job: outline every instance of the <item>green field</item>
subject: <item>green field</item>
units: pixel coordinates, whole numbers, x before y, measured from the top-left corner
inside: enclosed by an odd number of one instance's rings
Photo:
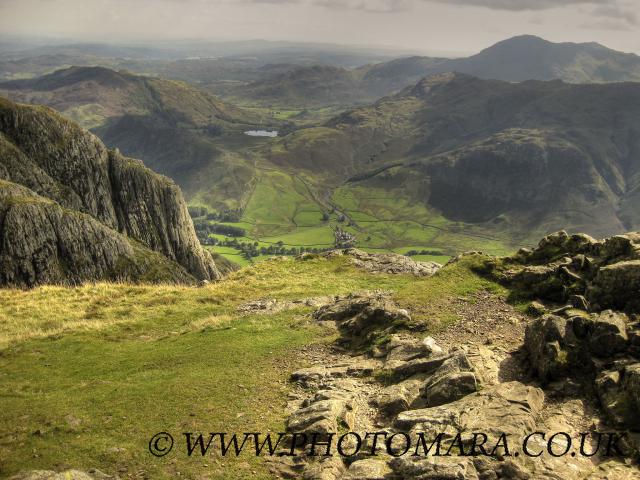
[[[413,203],[401,190],[377,188],[347,184],[333,190],[329,196],[320,193],[322,189],[314,184],[312,180],[274,168],[262,168],[258,175],[239,222],[225,224],[241,228],[246,231],[246,236],[236,239],[241,242],[258,243],[258,248],[274,245],[281,241],[285,248],[330,248],[334,244],[333,228],[339,227],[355,235],[358,240],[358,247],[373,252],[394,252],[403,254],[411,250],[436,252],[426,255],[416,255],[413,259],[446,262],[452,256],[468,250],[481,250],[491,254],[503,254],[516,248],[506,240],[499,238],[474,225],[453,222],[430,210],[425,205]],[[239,260],[240,250],[215,245],[211,249],[242,265],[246,264],[247,259]],[[269,256],[261,256],[250,259],[253,263]],[[224,235],[213,235],[219,240],[224,240]]]

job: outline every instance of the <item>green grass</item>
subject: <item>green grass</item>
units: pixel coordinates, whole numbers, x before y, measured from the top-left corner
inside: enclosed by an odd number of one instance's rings
[[[331,199],[356,222],[358,228],[353,231],[360,238],[372,237],[370,241],[364,243],[363,247],[385,249],[401,253],[413,249],[441,250],[440,260],[467,250],[482,250],[491,254],[504,254],[513,249],[503,240],[496,238],[474,225],[456,223],[446,219],[436,212],[430,210],[423,204],[414,201],[399,188],[379,188],[368,186],[346,185],[335,190]]]
[[[203,288],[101,284],[72,288],[44,287],[28,291],[0,290],[0,332],[1,410],[0,469],[2,477],[24,469],[98,468],[113,473],[125,468],[129,474],[144,470],[150,478],[176,478],[178,470],[186,478],[198,478],[205,473],[215,478],[246,478],[252,470],[266,476],[263,461],[249,457],[215,464],[213,459],[188,459],[178,453],[166,459],[154,459],[146,449],[151,434],[165,430],[176,434],[190,430],[281,430],[287,377],[296,365],[295,351],[298,346],[324,340],[327,333],[301,316],[306,310],[291,311],[272,316],[241,316],[236,313],[237,304],[260,297],[299,298],[373,288],[396,288],[407,283],[406,278],[381,276],[373,278],[346,266],[342,259],[301,262],[285,261],[264,262],[236,273],[223,282]]]
[[[333,340],[335,333],[309,321],[307,307],[271,315],[239,315],[237,305],[263,296],[290,299],[376,289],[392,291],[399,302],[410,309],[415,318],[435,330],[455,316],[450,299],[484,288],[499,288],[471,273],[463,263],[431,278],[367,274],[350,266],[346,258],[302,260],[266,261],[243,269],[219,283],[202,288],[171,286],[135,286],[123,284],[97,284],[73,288],[42,287],[27,291],[0,289],[0,476],[9,476],[26,469],[98,468],[108,473],[161,479],[180,478],[268,478],[264,461],[253,457],[229,458],[189,458],[178,449],[161,460],[148,454],[148,438],[160,431],[170,431],[179,443],[182,431],[281,431],[290,372],[304,363],[296,354],[300,346]]]

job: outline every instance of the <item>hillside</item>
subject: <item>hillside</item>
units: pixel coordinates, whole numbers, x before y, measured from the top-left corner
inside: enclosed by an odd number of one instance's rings
[[[168,179],[152,172],[139,161],[124,157],[116,151],[109,150],[93,135],[47,108],[22,106],[0,98],[0,265],[0,285],[29,286],[46,283],[76,283],[99,280],[170,281],[185,283],[219,278],[220,274],[209,254],[203,251],[198,242],[179,188]]]
[[[109,119],[125,115],[151,115],[162,116],[166,122],[186,124],[194,128],[208,128],[229,126],[238,123],[250,124],[256,120],[251,114],[180,82],[136,75],[123,71],[117,71],[102,67],[70,67],[34,79],[10,81],[0,84],[0,91],[24,103],[35,103],[46,104],[69,116],[78,116],[84,127],[97,127],[103,125]],[[96,107],[89,113],[94,119],[82,118],[81,106],[85,109],[90,105]]]
[[[371,106],[348,111],[321,127],[301,130],[281,139],[269,152],[270,161],[285,167],[332,175],[335,185],[348,181],[342,188],[356,192],[360,189],[380,189],[410,196],[409,204],[419,203],[434,208],[451,220],[483,225],[492,231],[526,243],[530,237],[567,225],[597,235],[609,234],[639,227],[638,208],[639,151],[640,85],[631,83],[606,85],[571,85],[557,81],[547,82],[531,81],[518,84],[480,79],[461,74],[443,74],[429,77],[397,95],[385,98]]]

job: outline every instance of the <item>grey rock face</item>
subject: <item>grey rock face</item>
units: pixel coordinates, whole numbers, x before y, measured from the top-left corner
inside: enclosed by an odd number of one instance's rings
[[[214,280],[221,277],[210,255],[203,250],[195,234],[192,222],[180,189],[170,180],[154,173],[143,165],[141,161],[125,158],[114,152],[109,152],[110,175],[113,203],[118,223],[118,230],[168,257],[181,265],[198,280]]]
[[[155,252],[100,223],[90,215],[64,209],[54,202],[38,196],[24,187],[0,181],[0,270],[0,284],[16,286],[30,286],[47,283],[74,284],[91,279],[145,281],[159,280],[187,283],[194,279],[184,268]]]
[[[561,377],[566,371],[568,367],[566,357],[566,353],[563,349],[567,326],[567,322],[564,318],[554,315],[543,315],[527,326],[525,337],[525,345],[532,363],[539,377],[545,381],[551,379]]]
[[[597,377],[595,383],[596,388],[601,404],[609,419],[616,426],[630,428],[637,431],[640,427],[640,419],[637,413],[640,409],[640,363],[635,363],[625,366],[619,370],[602,371]]]
[[[220,275],[211,257],[199,244],[179,188],[168,179],[154,173],[138,161],[124,158],[119,153],[107,150],[98,138],[46,108],[21,106],[0,98],[0,178],[4,192],[2,196],[0,232],[3,269],[1,283],[17,286],[31,286],[47,282],[72,283],[94,280],[124,278],[132,280],[189,282],[218,279]],[[23,185],[25,189],[18,192],[15,185]],[[154,258],[147,250],[159,253]]]

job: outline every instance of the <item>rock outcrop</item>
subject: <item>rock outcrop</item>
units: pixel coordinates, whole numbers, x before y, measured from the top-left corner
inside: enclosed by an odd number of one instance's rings
[[[544,237],[535,249],[522,249],[513,257],[487,260],[483,267],[492,275],[512,288],[517,295],[540,299],[547,302],[548,308],[538,301],[529,311],[538,317],[527,326],[524,345],[534,371],[543,384],[576,380],[588,391],[594,391],[609,423],[619,428],[640,431],[640,423],[637,414],[640,408],[640,250],[640,234],[633,232],[598,241],[584,234],[570,235],[563,231]]]
[[[389,253],[370,253],[354,248],[333,250],[323,255],[330,257],[344,255],[349,257],[353,265],[372,273],[403,274],[412,274],[416,276],[430,276],[437,272],[442,266],[435,262],[422,262],[416,261],[404,255]]]
[[[314,311],[312,318],[320,322],[334,322],[340,336],[315,365],[294,372],[290,380],[299,387],[290,396],[286,426],[289,434],[317,434],[320,441],[334,441],[331,456],[324,457],[309,444],[298,445],[299,456],[271,461],[275,473],[286,478],[325,479],[431,479],[489,479],[640,478],[640,471],[632,462],[634,444],[624,444],[624,462],[601,455],[522,455],[523,439],[533,432],[570,432],[578,438],[581,431],[611,431],[611,427],[636,428],[640,382],[640,367],[627,358],[640,328],[629,323],[627,315],[613,311],[574,315],[577,309],[571,306],[529,321],[511,309],[510,314],[516,321],[509,324],[510,335],[506,338],[498,332],[454,338],[445,333],[421,339],[411,328],[411,313],[400,308],[384,293],[364,293],[335,299]],[[568,378],[579,380],[591,367],[598,371],[596,390],[607,416],[603,424],[591,405],[596,398],[578,383],[556,383]],[[532,452],[563,451],[566,437],[541,438],[535,436],[525,444]],[[376,443],[370,438],[358,439],[343,432],[375,432],[385,436]],[[401,453],[409,442],[408,454],[402,454],[387,445],[388,438],[403,438],[397,444]],[[585,452],[594,452],[597,436],[583,438]],[[574,363],[589,359],[592,363],[580,373],[570,368]],[[527,362],[534,365],[543,382],[537,382],[527,371]],[[349,454],[336,454],[336,439],[348,438],[342,446]],[[424,449],[434,449],[426,454],[416,438],[426,438]],[[578,392],[582,399],[567,397],[564,392]],[[476,317],[460,320],[467,325],[475,324]],[[509,452],[498,439],[508,437]],[[376,455],[369,453],[377,445]],[[323,453],[327,444],[320,444]]]
[[[640,312],[640,233],[634,232],[618,235],[602,240],[596,240],[585,234],[568,235],[564,230],[543,238],[535,249],[521,249],[515,256],[485,261],[485,269],[498,280],[508,285],[523,295],[558,302],[570,302],[580,307],[595,311],[610,308],[632,312]]]
[[[96,280],[167,281],[191,282],[218,279],[220,275],[210,255],[202,249],[197,239],[180,190],[174,183],[144,167],[142,162],[124,157],[117,152],[108,150],[98,138],[46,108],[23,106],[0,98],[0,256],[0,283],[13,286],[30,286],[46,283],[75,283]]]

